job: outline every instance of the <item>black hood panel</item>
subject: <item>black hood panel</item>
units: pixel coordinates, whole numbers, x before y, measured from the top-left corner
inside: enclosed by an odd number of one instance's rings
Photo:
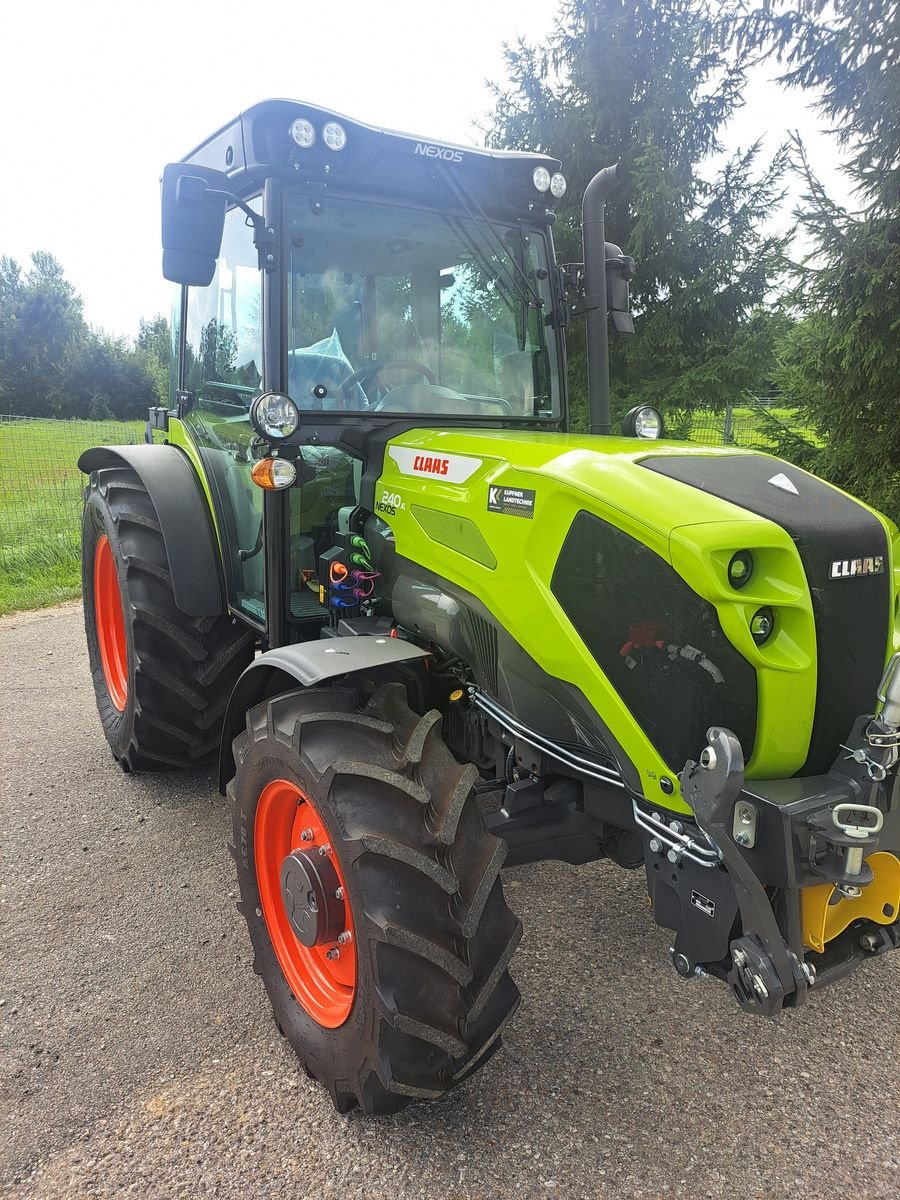
[[[880,521],[861,505],[824,482],[788,464],[758,455],[687,456],[646,458],[641,465],[664,476],[714,495],[782,526],[797,546],[809,585],[816,624],[818,681],[814,723],[807,759],[798,775],[818,774],[829,770],[858,715],[872,711],[887,652],[891,606],[891,580],[886,533]],[[884,567],[881,573],[832,578],[832,563],[879,557]],[[779,477],[787,480],[797,492],[770,482]]]

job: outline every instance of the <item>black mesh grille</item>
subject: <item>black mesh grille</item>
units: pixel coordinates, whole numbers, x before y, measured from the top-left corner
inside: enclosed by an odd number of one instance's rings
[[[737,734],[748,758],[755,738],[757,696],[755,671],[724,636],[715,608],[696,594],[667,562],[638,541],[591,514],[582,511],[574,520],[554,571],[551,588],[583,641],[673,772],[680,770],[688,757],[695,757],[706,743],[706,729],[713,724],[724,724]]]
[[[858,503],[817,478],[760,456],[696,456],[646,458],[642,466],[731,502],[783,526],[797,546],[810,589],[816,626],[818,678],[814,723],[806,762],[798,775],[820,774],[828,770],[858,715],[872,710],[887,648],[891,600],[886,537],[882,523]],[[831,578],[831,563],[881,557],[884,573]],[[770,483],[780,473],[796,488],[796,493]]]

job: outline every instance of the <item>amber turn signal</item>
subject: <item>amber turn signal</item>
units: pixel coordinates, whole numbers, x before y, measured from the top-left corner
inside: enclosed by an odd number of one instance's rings
[[[296,481],[296,469],[293,463],[289,460],[277,458],[264,458],[255,463],[251,470],[251,478],[256,485],[267,490],[279,490],[290,486]]]

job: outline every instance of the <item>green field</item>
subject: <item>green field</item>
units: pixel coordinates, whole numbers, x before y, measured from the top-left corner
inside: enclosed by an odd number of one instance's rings
[[[143,441],[144,422],[107,422],[0,419],[0,613],[42,607],[79,596],[81,590],[79,558],[81,503],[84,478],[76,466],[81,451],[98,444],[118,444]]]

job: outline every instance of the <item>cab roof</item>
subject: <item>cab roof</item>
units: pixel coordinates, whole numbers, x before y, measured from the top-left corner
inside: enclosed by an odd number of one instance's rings
[[[532,178],[535,167],[544,167],[552,175],[560,171],[560,161],[547,155],[464,146],[376,127],[304,102],[270,98],[247,109],[200,144],[180,161],[224,171],[236,193],[244,197],[255,193],[267,178],[295,179],[305,190],[333,188],[345,192],[424,200],[437,205],[458,205],[459,191],[489,211],[522,210],[539,219],[550,215],[551,194],[536,189]],[[329,121],[342,127],[346,140],[343,149],[333,150],[326,143],[322,132]],[[295,121],[308,121],[314,132],[313,145],[302,148],[291,134]]]

